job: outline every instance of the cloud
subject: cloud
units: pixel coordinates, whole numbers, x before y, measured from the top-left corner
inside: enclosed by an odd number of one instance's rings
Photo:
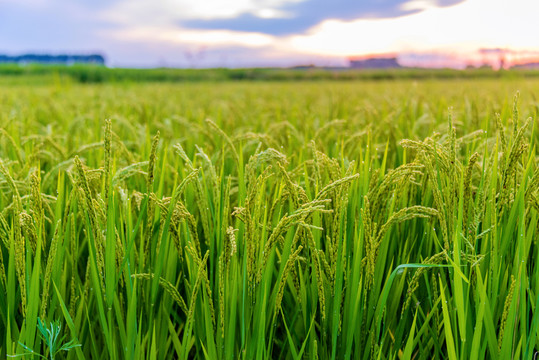
[[[168,24],[183,21],[197,20],[201,21],[224,20],[232,20],[245,14],[254,14],[259,17],[264,18],[287,17],[286,13],[280,9],[289,5],[307,0],[156,0],[152,1],[144,0],[115,0],[111,6],[101,12],[101,16],[106,19],[121,23],[139,24],[148,25]]]
[[[234,46],[242,46],[255,48],[274,45],[275,40],[272,36],[256,33],[237,32],[225,30],[209,30],[201,31],[186,29],[179,29],[176,27],[153,27],[138,27],[120,30],[114,32],[110,35],[118,41],[131,42],[164,43],[180,45],[196,45],[206,47],[220,48]]]
[[[178,23],[182,26],[190,28],[203,29],[227,30],[265,33],[275,35],[287,35],[301,33],[322,22],[329,19],[348,21],[355,20],[359,18],[391,18],[413,13],[430,8],[453,5],[463,0],[405,0],[369,0],[365,1],[345,0],[306,0],[301,2],[285,3],[269,9],[285,15],[283,16],[264,17],[255,11],[245,11],[232,18],[179,19]]]
[[[336,19],[346,21],[354,20],[360,18],[387,18],[400,16],[424,10],[429,8],[453,5],[464,0],[308,0],[157,0],[153,1],[141,0],[117,0],[101,13],[102,19],[120,24],[140,24],[145,26],[152,25],[174,24],[179,27],[202,30],[227,30],[241,32],[255,32],[281,36],[285,35],[301,33],[327,19]]]
[[[517,50],[539,49],[535,26],[539,4],[529,0],[514,0],[510,3],[503,0],[468,0],[452,7],[444,8],[430,8],[420,12],[396,18],[376,19],[359,19],[351,21],[327,20],[312,28],[307,33],[290,36],[287,41],[289,48],[305,53],[318,54],[331,54],[338,56],[363,55],[388,52],[401,53],[420,52],[451,53],[461,57],[474,56],[480,47],[509,48]]]
[[[356,0],[270,0],[4,0],[0,0],[0,52],[16,53],[27,52],[104,52],[112,65],[148,66],[166,64],[180,66],[257,66],[286,65],[314,63],[320,65],[344,64],[348,56],[378,53],[419,53],[454,54],[453,58],[476,56],[477,61],[482,61],[482,55],[477,55],[477,49],[484,47],[539,51],[536,27],[539,4],[533,0],[440,0]],[[445,55],[434,58],[440,64]],[[420,59],[408,56],[412,62]]]

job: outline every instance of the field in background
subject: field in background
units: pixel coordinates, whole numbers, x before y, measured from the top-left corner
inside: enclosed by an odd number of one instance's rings
[[[532,358],[539,349],[539,266],[538,262],[539,172],[537,161],[539,80],[506,77],[502,79],[280,82],[113,83],[83,85],[60,74],[43,76],[1,76],[0,81],[0,217],[0,358],[33,350],[47,356],[49,349],[39,336],[38,321],[58,321],[66,338],[80,345],[56,358],[83,359],[241,358],[398,359],[485,359]]]
[[[152,69],[112,68],[101,66],[82,65],[64,66],[30,64],[26,65],[8,64],[0,64],[0,82],[45,83],[54,80],[67,80],[80,83],[171,82],[201,82],[214,81],[218,82],[235,81],[270,81],[274,82],[287,81],[325,81],[392,80],[414,79],[418,80],[433,79],[522,79],[539,77],[539,71],[535,70],[516,69],[497,71],[487,68],[475,68],[463,70],[447,69],[404,68],[392,69],[367,69],[302,67],[298,68],[219,68],[197,69],[158,68]]]

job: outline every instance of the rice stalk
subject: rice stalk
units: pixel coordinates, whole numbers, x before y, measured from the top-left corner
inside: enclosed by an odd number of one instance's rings
[[[52,277],[53,267],[55,263],[58,250],[58,245],[60,236],[59,233],[61,226],[60,220],[56,223],[56,227],[49,251],[47,261],[44,277],[42,296],[41,309],[41,318],[45,318],[50,294],[49,294]]]

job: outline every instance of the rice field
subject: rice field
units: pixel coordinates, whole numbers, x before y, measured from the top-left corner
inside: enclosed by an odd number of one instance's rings
[[[80,84],[58,76],[45,83],[8,80],[0,88],[0,358],[57,359],[534,359],[539,349],[539,180],[537,123],[539,80],[507,79],[280,82],[122,83]]]

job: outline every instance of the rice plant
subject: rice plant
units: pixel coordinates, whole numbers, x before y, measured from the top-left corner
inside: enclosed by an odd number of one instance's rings
[[[496,80],[469,80],[454,90],[452,82],[283,83],[119,84],[79,85],[64,80],[31,88],[17,84],[0,92],[0,355],[42,356],[72,359],[159,359],[163,358],[260,359],[485,359],[533,358],[539,349],[537,236],[539,215],[539,169],[537,165],[534,83],[515,82],[522,87],[522,99],[497,86]],[[70,342],[57,341],[61,323]]]

